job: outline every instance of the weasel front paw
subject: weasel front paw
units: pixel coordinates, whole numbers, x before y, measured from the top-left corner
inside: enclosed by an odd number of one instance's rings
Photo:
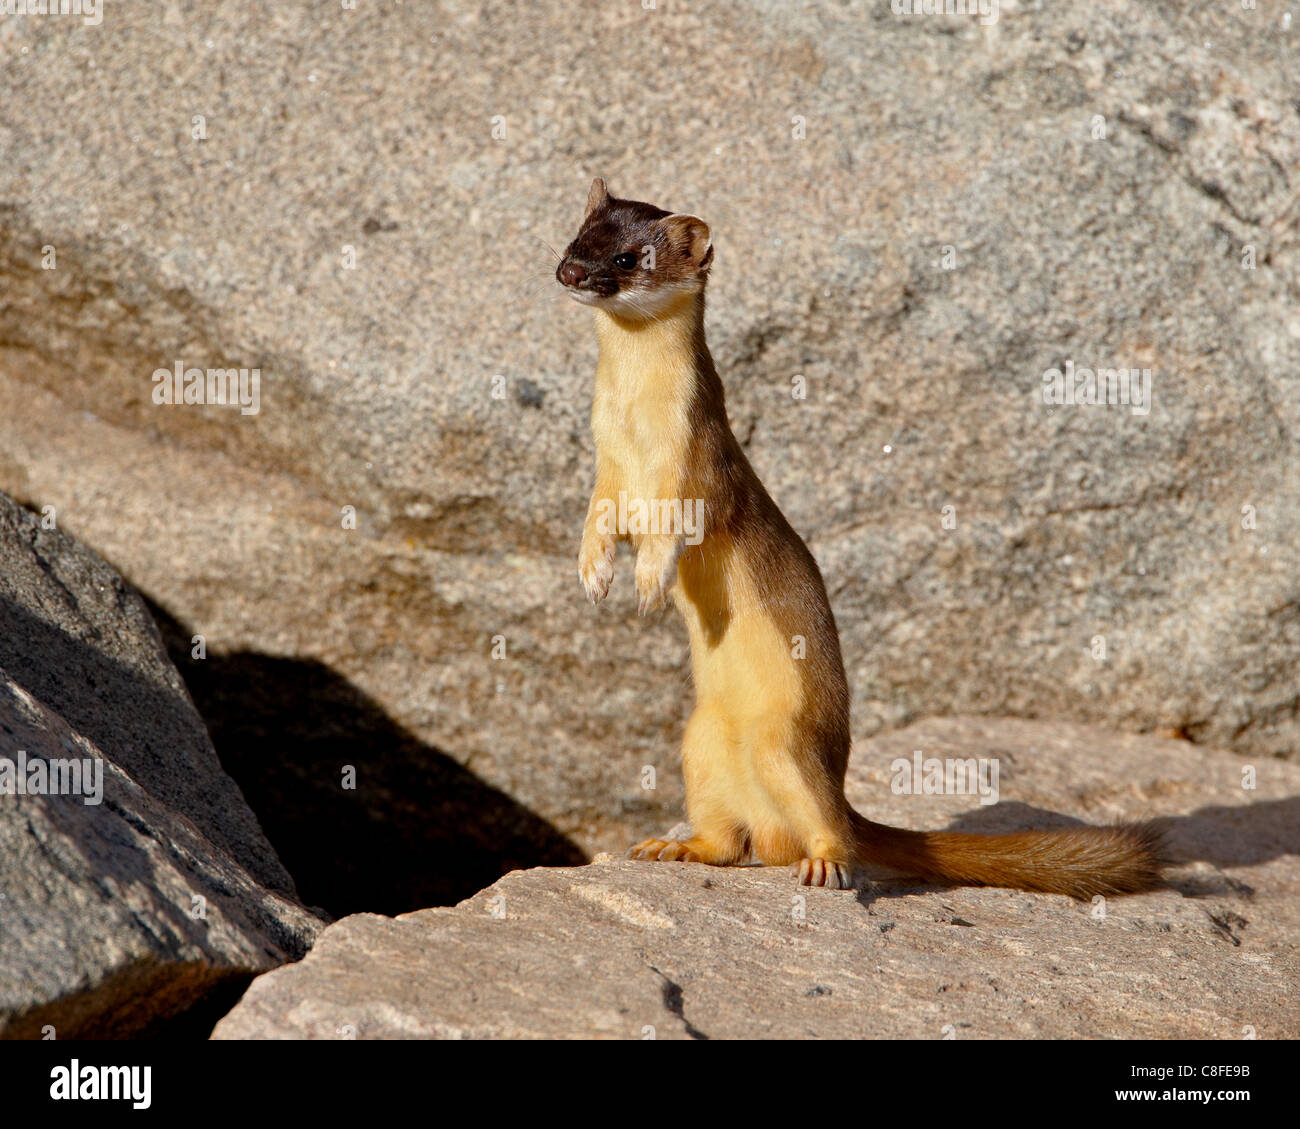
[[[580,551],[578,572],[580,580],[590,601],[595,605],[606,597],[613,577],[616,552],[616,543],[612,538],[593,535],[584,537]]]
[[[700,862],[699,857],[680,841],[672,840],[649,839],[630,848],[627,853],[628,858],[653,861],[669,861]]]

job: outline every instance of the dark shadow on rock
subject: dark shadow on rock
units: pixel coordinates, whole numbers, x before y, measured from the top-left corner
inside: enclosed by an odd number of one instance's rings
[[[511,870],[543,865],[580,865],[588,861],[583,852],[552,825],[395,722],[375,701],[323,663],[245,652],[191,658],[193,632],[158,605],[149,603],[169,651],[206,723],[225,771],[235,779],[308,905],[320,906],[336,917],[356,912],[395,914],[464,900]],[[355,766],[355,789],[343,787],[343,770]]]
[[[1209,805],[1170,821],[1170,848],[1175,861],[1205,861],[1221,867],[1262,863],[1286,854],[1300,855],[1300,795],[1281,799],[1260,801],[1239,806]]]

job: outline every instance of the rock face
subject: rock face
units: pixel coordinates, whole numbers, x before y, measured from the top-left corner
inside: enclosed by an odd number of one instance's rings
[[[0,1016],[0,1036],[38,1038],[50,1026],[59,1038],[133,1035],[153,1030],[188,1009],[236,990],[253,974],[303,955],[322,923],[297,902],[294,886],[232,780],[223,772],[206,732],[140,597],[99,558],[0,495],[0,759]],[[55,763],[79,765],[58,790],[38,783],[53,778]]]
[[[1113,1037],[1188,1038],[1293,1038],[1300,1034],[1300,1004],[1293,989],[1300,971],[1300,767],[1276,759],[1253,764],[1255,788],[1243,789],[1243,764],[1235,756],[1179,741],[1120,736],[1089,727],[980,719],[931,720],[867,743],[850,768],[849,795],[862,810],[891,822],[983,830],[1074,822],[1045,808],[1098,822],[1114,817],[1167,816],[1175,865],[1166,890],[1094,904],[1004,890],[924,887],[899,880],[863,884],[855,893],[799,889],[783,871],[601,859],[584,868],[538,869],[511,874],[465,903],[391,918],[363,913],[330,925],[303,962],[262,975],[214,1032],[215,1038],[945,1038]],[[935,758],[997,757],[1001,804],[972,806],[971,797],[895,795],[889,765],[920,747]]]
[[[547,249],[570,239],[594,172],[617,191],[704,215],[716,236],[709,330],[737,431],[773,494],[821,560],[841,628],[859,738],[938,713],[1059,717],[1132,730],[1170,729],[1254,756],[1291,755],[1300,743],[1300,515],[1296,194],[1300,143],[1292,64],[1268,6],[1200,5],[1194,12],[1115,2],[1031,10],[1004,2],[998,22],[894,15],[886,2],[791,7],[769,0],[719,5],[453,3],[318,13],[221,7],[156,15],[118,4],[92,36],[67,20],[6,21],[0,32],[13,104],[94,106],[94,113],[8,114],[0,122],[0,483],[94,546],[217,656],[262,656],[324,665],[415,739],[538,816],[536,849],[485,856],[484,869],[623,844],[668,825],[682,802],[674,754],[683,719],[685,634],[674,619],[637,622],[625,557],[609,605],[586,606],[573,567],[593,464],[586,422],[595,351],[587,313],[553,293]],[[176,366],[260,368],[259,410],[154,404],[154,372]],[[1064,366],[1151,369],[1151,408],[1044,404],[1043,373]],[[277,794],[261,757],[238,777],[247,794]],[[337,856],[314,852],[322,868],[298,880],[324,887]],[[237,724],[239,683],[213,693]],[[282,741],[297,748],[317,738],[289,721]],[[580,29],[584,49],[552,51]]]

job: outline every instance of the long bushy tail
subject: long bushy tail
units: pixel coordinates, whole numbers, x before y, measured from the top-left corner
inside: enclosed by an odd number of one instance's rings
[[[952,832],[916,832],[874,823],[854,812],[854,824],[858,841],[858,863],[880,865],[901,873],[963,884],[998,886],[1069,895],[1077,898],[1138,892],[1157,886],[1164,861],[1164,837],[1159,823],[1147,823],[1050,831],[1035,830],[993,835]]]

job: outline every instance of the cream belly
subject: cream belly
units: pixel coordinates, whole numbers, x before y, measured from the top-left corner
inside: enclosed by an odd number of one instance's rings
[[[680,497],[682,467],[687,465],[690,434],[688,408],[693,376],[692,357],[680,334],[670,326],[655,323],[630,333],[612,318],[598,311],[596,323],[600,350],[592,412],[592,428],[599,457],[604,461],[609,485],[615,493],[624,489],[630,497],[650,501]]]
[[[794,642],[783,637],[733,556],[727,555],[724,580],[686,565],[686,579],[674,588],[674,598],[687,623],[697,697],[696,713],[701,717],[683,751],[685,772],[700,781],[706,792],[725,797],[730,816],[753,838],[756,851],[767,860],[795,861],[811,844],[824,842],[831,833],[819,798],[800,774],[793,744],[797,738],[796,722],[803,699],[802,671],[793,655]],[[725,627],[720,629],[718,608],[709,598],[718,594],[719,581],[727,585]],[[707,761],[706,771],[694,772],[691,760]]]

